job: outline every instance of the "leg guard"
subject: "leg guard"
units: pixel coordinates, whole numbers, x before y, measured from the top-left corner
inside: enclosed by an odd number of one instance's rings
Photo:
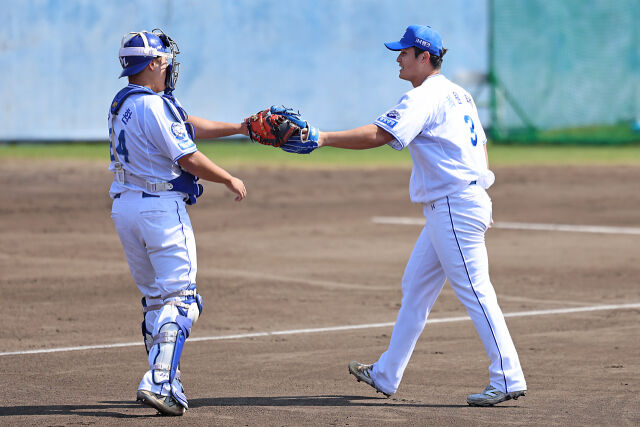
[[[163,305],[163,300],[159,297],[143,297],[141,301],[142,306],[143,318],[141,325],[141,330],[147,354],[149,353],[153,344],[153,329],[158,317],[160,310]]]
[[[152,385],[152,392],[159,388],[159,394],[172,396],[186,409],[188,404],[180,379],[179,363],[184,343],[189,336],[193,324],[198,319],[202,309],[202,298],[197,293],[193,284],[189,289],[167,296],[162,302],[163,304],[159,310],[155,310],[156,318],[154,331],[157,331],[148,347],[149,351],[149,360],[150,370],[141,383],[141,389],[144,383]],[[149,317],[154,311],[152,306],[148,306],[142,333],[147,335],[149,322]]]
[[[154,337],[153,346],[158,345],[158,349],[153,366],[150,367],[154,372],[153,380],[157,385],[167,381],[172,381],[176,376],[179,361],[184,344],[190,333],[192,323],[191,320],[183,316],[178,316],[175,322],[166,323],[162,325],[158,334]]]
[[[192,323],[188,318],[182,316],[178,316],[175,322],[166,323],[161,327],[159,332],[154,338],[152,353],[156,353],[155,350],[156,345],[158,348],[153,365],[151,366],[153,382],[164,387],[166,383],[170,387],[171,395],[183,406],[187,409],[188,405],[178,375],[178,368],[181,355],[185,341],[189,334]]]

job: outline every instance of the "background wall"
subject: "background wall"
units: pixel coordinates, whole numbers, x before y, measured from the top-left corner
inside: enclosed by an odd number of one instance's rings
[[[261,0],[117,0],[106,2],[83,0],[0,0],[0,58],[4,75],[0,98],[0,140],[107,140],[106,115],[111,99],[127,80],[117,78],[121,69],[117,56],[122,35],[130,31],[162,29],[179,43],[181,72],[176,94],[190,113],[215,120],[238,122],[249,114],[272,104],[283,104],[297,108],[314,124],[325,130],[339,130],[372,122],[376,116],[394,104],[403,93],[411,88],[410,84],[397,78],[396,54],[384,47],[383,42],[398,40],[410,24],[430,25],[440,32],[448,50],[442,71],[454,80],[487,71],[487,1],[469,0],[303,0],[278,4]]]

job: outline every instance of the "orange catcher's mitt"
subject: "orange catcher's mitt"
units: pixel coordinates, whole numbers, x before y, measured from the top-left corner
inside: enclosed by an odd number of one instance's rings
[[[245,123],[247,127],[250,139],[255,142],[276,147],[280,147],[287,142],[290,137],[300,132],[301,127],[293,121],[286,115],[277,113],[285,113],[288,109],[277,107],[272,107],[269,109],[263,110],[245,119]]]

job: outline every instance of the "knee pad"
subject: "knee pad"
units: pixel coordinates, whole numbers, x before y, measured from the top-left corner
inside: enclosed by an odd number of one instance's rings
[[[194,302],[190,304],[188,309],[186,315],[192,322],[194,325],[199,318],[202,313],[203,309],[203,301],[201,295],[196,293],[194,298]]]
[[[192,284],[184,291],[178,293],[181,298],[181,304],[178,304],[180,314],[188,318],[195,324],[203,310],[203,300],[200,294],[197,293],[196,285]]]
[[[153,345],[153,329],[159,315],[159,311],[166,304],[177,306],[179,314],[190,319],[193,325],[197,321],[203,310],[203,299],[197,292],[195,284],[191,284],[187,290],[178,292],[167,296],[164,299],[160,297],[143,297],[141,301],[143,314],[143,320],[141,324],[141,330],[147,353],[148,355]]]

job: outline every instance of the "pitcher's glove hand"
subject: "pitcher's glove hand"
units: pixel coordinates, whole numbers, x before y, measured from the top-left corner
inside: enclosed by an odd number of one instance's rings
[[[306,126],[306,123],[292,110],[285,107],[279,107],[273,106],[269,109],[263,110],[245,119],[245,123],[247,127],[249,136],[252,141],[265,145],[270,145],[276,147],[280,147],[290,139],[294,134],[299,134],[302,127]]]
[[[318,148],[319,130],[317,128],[310,126],[308,122],[301,117],[300,113],[286,107],[278,107],[272,106],[270,111],[274,114],[282,115],[296,124],[300,128],[300,132],[296,132],[284,143],[279,147],[284,151],[291,153],[302,154],[308,154]],[[302,132],[305,128],[308,132]]]
[[[309,154],[313,151],[318,148],[319,129],[311,126],[307,124],[307,129],[308,131],[305,139],[302,138],[302,134],[300,131],[288,139],[280,148],[284,151],[299,154]]]

